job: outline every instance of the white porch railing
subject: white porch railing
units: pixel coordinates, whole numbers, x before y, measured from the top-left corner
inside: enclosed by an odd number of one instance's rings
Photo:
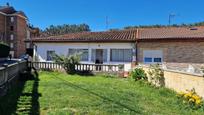
[[[81,72],[85,71],[100,72],[117,72],[115,73],[119,72],[124,71],[124,65],[117,65],[101,64],[78,64],[76,65],[75,66],[75,70],[78,71],[83,71]],[[61,63],[61,64],[53,62],[29,62],[28,65],[28,67],[34,67],[36,69],[49,69],[47,70],[63,69],[63,65],[65,64]]]

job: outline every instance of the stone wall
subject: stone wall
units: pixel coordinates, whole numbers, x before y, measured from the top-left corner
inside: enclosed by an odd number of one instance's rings
[[[141,63],[143,62],[143,51],[146,50],[162,50],[163,52],[163,61],[166,65],[170,64],[168,65],[184,66],[188,66],[188,64],[200,65],[204,64],[204,42],[139,42],[137,47],[138,49],[138,62]]]
[[[165,87],[175,90],[177,92],[187,92],[185,91],[190,90],[194,88],[196,92],[197,93],[204,98],[204,77],[202,77],[202,75],[193,74],[176,71],[170,70],[164,70],[164,83]],[[147,71],[148,73],[149,69],[148,67],[143,67],[143,69],[144,69],[146,73]]]
[[[8,90],[10,84],[11,85],[13,82],[17,81],[18,78],[21,72],[22,74],[27,68],[27,62],[25,61],[20,61],[22,62],[17,62],[12,64],[3,66],[4,67],[0,67],[0,87],[1,85],[0,90],[0,96],[5,95]]]

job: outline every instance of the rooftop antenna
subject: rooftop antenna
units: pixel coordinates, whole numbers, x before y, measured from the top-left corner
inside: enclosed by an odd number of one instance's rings
[[[109,20],[109,18],[110,17],[106,16],[106,30],[108,30],[111,23],[113,23],[113,21]]]
[[[108,30],[109,26],[109,19],[107,15],[106,17],[106,30]]]
[[[171,25],[172,21],[172,20],[176,15],[174,13],[170,13],[172,14],[169,14],[169,21],[168,19],[169,23],[169,27]]]

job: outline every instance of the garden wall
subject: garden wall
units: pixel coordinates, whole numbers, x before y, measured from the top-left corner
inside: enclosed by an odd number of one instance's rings
[[[26,61],[22,61],[20,62],[15,63],[8,65],[3,66],[5,67],[0,67],[0,96],[4,95],[6,94],[10,84],[11,84],[16,81],[20,73],[24,72],[27,68],[27,63]]]
[[[164,82],[165,87],[172,89],[178,92],[186,92],[186,90],[190,90],[194,88],[197,94],[203,97],[204,99],[204,78],[203,76],[198,74],[194,74],[172,70],[166,70],[168,69],[164,70]],[[144,67],[142,68],[146,71],[144,72],[148,72],[149,68],[149,67],[144,66],[146,67]]]

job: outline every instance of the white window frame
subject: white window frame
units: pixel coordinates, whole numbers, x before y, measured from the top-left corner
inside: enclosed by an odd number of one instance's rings
[[[14,48],[14,43],[10,43],[10,48]]]
[[[13,40],[14,39],[14,35],[12,33],[10,36],[10,40]]]
[[[14,20],[14,17],[10,17],[10,20],[13,24]]]
[[[30,48],[30,43],[26,43],[26,48]]]
[[[119,49],[113,48],[111,49],[110,50],[110,62],[132,62],[134,60],[132,58],[133,54],[132,49]],[[122,51],[123,60],[113,60],[113,56],[112,58],[113,53],[112,55],[113,51],[112,53],[113,50],[122,50],[123,52]],[[125,50],[130,50],[131,52],[131,60],[127,60],[129,61],[125,60],[125,55],[124,54]]]
[[[14,51],[10,51],[10,53],[9,53],[13,59],[14,56],[15,51],[14,53]]]

